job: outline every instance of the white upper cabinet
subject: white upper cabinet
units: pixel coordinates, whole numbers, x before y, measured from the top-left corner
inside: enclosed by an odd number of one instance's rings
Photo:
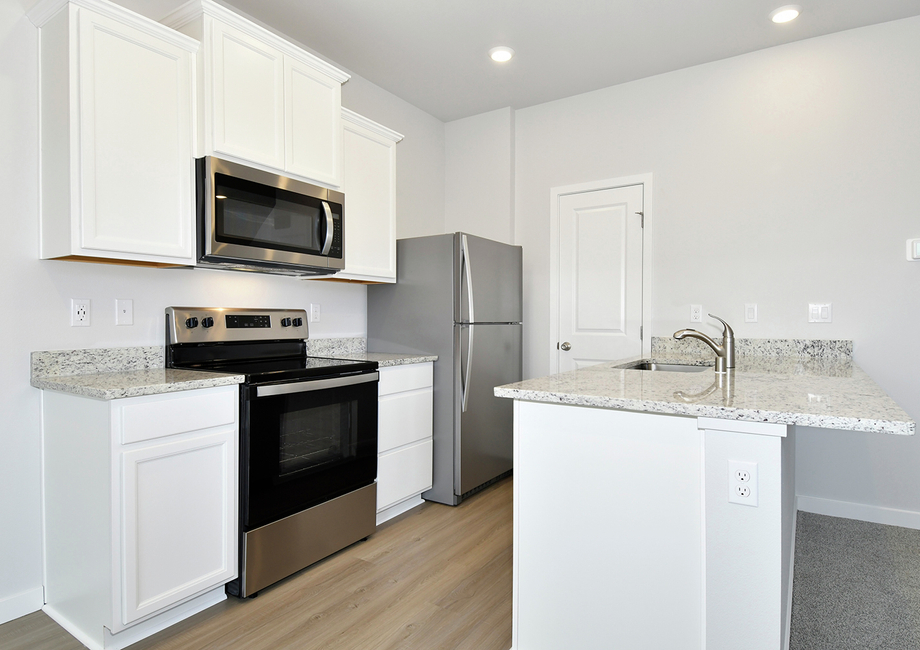
[[[345,215],[345,269],[334,278],[370,282],[396,282],[396,145],[404,136],[346,109],[342,109],[344,141],[344,183],[342,188],[346,196]]]
[[[199,60],[199,125],[198,155],[215,155],[261,168],[332,187],[340,187],[342,182],[341,86],[350,76],[278,36],[210,0],[192,0],[165,18],[162,22],[202,42]]]
[[[49,0],[36,6],[28,16],[40,28],[42,180],[41,257],[174,265],[194,265],[194,182],[193,137],[195,55],[198,45],[194,40],[113,4],[99,0]]]
[[[283,87],[284,61],[283,55],[263,42],[229,25],[215,21],[211,26],[211,39],[209,51],[202,58],[211,58],[210,80],[211,102],[203,101],[202,106],[210,103],[214,108],[204,116],[202,133],[211,135],[212,143],[208,153],[216,153],[256,162],[279,169],[284,169],[285,143]]]

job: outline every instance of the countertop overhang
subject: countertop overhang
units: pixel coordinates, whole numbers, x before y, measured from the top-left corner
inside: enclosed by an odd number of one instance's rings
[[[712,361],[692,355],[672,354],[664,356],[632,357],[548,376],[496,387],[493,392],[498,398],[654,413],[906,435],[915,434],[915,423],[884,391],[879,385],[849,359],[833,359],[790,357],[738,357],[736,367],[721,375],[710,368],[694,373],[626,369],[622,367],[643,360],[661,363],[712,366]]]

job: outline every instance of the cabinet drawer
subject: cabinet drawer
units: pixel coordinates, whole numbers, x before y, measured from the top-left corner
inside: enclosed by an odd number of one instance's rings
[[[379,398],[378,407],[378,451],[383,452],[432,436],[432,408],[433,396],[430,388],[390,395]]]
[[[431,488],[432,482],[432,441],[430,439],[390,452],[381,454],[378,459],[377,500],[377,508],[378,512],[398,502]]]
[[[430,361],[426,363],[380,368],[379,395],[382,396],[398,392],[433,386],[433,365]]]
[[[236,419],[239,390],[236,386],[223,387],[120,400],[113,406],[114,424],[121,427],[121,443],[126,444],[160,438],[172,435],[235,423]]]

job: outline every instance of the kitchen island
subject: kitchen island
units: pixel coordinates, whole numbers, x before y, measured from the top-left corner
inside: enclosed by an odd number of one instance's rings
[[[796,425],[907,435],[915,433],[915,423],[852,361],[849,342],[740,341],[737,367],[722,375],[707,367],[697,372],[644,371],[626,368],[639,359],[628,359],[496,388],[496,396],[514,399],[515,436],[514,649],[601,648],[650,648],[779,650],[788,643],[795,530],[794,439]],[[661,340],[651,348],[653,361],[703,365],[712,359],[698,349]]]

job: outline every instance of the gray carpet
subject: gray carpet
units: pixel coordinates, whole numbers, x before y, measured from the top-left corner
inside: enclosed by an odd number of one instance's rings
[[[861,649],[920,650],[920,530],[915,530],[800,512],[797,521],[790,650],[840,650]]]

